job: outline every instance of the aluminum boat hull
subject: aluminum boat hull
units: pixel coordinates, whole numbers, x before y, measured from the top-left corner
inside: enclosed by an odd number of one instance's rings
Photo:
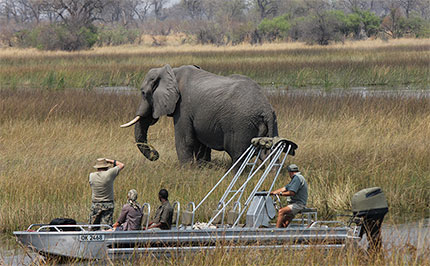
[[[224,228],[191,230],[179,229],[151,231],[78,231],[74,232],[26,231],[13,232],[19,242],[43,255],[85,259],[124,258],[151,253],[155,255],[175,255],[185,252],[208,250],[221,246],[231,249],[246,248],[281,248],[285,249],[315,247],[328,249],[333,248],[340,248],[358,243],[359,239],[357,230],[350,227],[321,227],[309,228],[294,226],[287,228]]]

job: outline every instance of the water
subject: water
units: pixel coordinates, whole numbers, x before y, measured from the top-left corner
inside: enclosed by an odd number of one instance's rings
[[[382,229],[382,240],[384,249],[388,251],[388,256],[393,250],[406,249],[407,251],[421,253],[428,252],[430,244],[430,219],[428,218],[419,221],[402,224],[390,224],[384,223]],[[12,244],[14,240],[12,239],[5,239],[0,242],[0,265],[38,265],[43,262],[43,258],[32,251],[26,255],[25,251],[16,244]],[[363,248],[367,248],[367,241],[364,236],[360,244]],[[5,247],[7,249],[2,249],[1,247]]]
[[[348,89],[332,89],[328,90],[322,89],[276,89],[272,87],[266,87],[265,89],[267,90],[269,95],[272,94],[286,96],[318,96],[322,97],[353,96],[358,96],[363,98],[374,97],[390,97],[411,98],[421,99],[420,98],[430,99],[430,90],[420,90],[404,88],[394,89],[373,88],[363,87],[355,87]]]
[[[136,94],[137,96],[140,91],[139,89],[131,87],[123,86],[118,86],[116,87],[98,87],[94,88],[95,91],[99,93],[112,93],[126,95],[133,95]]]
[[[346,96],[359,96],[364,98],[371,97],[387,97],[420,98],[430,99],[430,90],[424,90],[410,89],[407,87],[392,89],[385,88],[380,86],[378,87],[355,87],[347,89],[339,89],[341,88],[327,90],[318,88],[294,89],[286,89],[276,88],[272,86],[266,86],[262,88],[265,89],[270,96],[272,94],[286,96],[319,96],[323,97]],[[139,94],[139,89],[131,87],[120,86],[118,87],[99,87],[95,88],[95,91],[101,93],[112,93],[128,95]]]
[[[384,247],[388,249],[399,248],[403,247],[413,249],[420,251],[430,247],[430,218],[426,218],[417,222],[413,222],[404,224],[397,224],[391,225],[387,224],[383,224],[382,233]]]

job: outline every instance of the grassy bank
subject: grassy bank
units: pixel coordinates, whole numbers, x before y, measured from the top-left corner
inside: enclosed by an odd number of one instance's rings
[[[66,52],[43,52],[35,50],[24,50],[4,49],[0,50],[0,88],[49,88],[53,89],[74,88],[86,88],[91,89],[95,86],[131,86],[138,87],[148,69],[166,64],[177,66],[188,64],[196,64],[209,71],[224,75],[235,73],[247,75],[262,84],[284,87],[303,87],[316,86],[328,89],[335,88],[348,88],[358,86],[396,86],[429,89],[430,78],[430,39],[405,39],[383,42],[378,40],[357,42],[321,47],[308,46],[298,43],[268,44],[261,46],[242,45],[231,47],[197,46],[174,46],[160,47],[130,46],[95,48],[95,50],[70,53]]]
[[[230,163],[228,156],[220,152],[214,153],[214,162],[205,167],[179,167],[174,146],[173,126],[170,118],[165,117],[149,129],[149,142],[159,150],[161,157],[157,162],[148,162],[134,145],[133,128],[120,129],[119,125],[134,115],[138,100],[134,95],[120,95],[71,90],[59,91],[45,91],[1,90],[0,95],[0,184],[0,229],[4,232],[25,228],[31,223],[47,222],[56,217],[72,217],[82,222],[87,221],[91,195],[87,178],[97,157],[115,158],[124,162],[127,166],[116,181],[115,190],[117,200],[116,217],[129,189],[134,188],[140,192],[140,200],[156,205],[158,189],[165,187],[170,191],[172,200],[178,200],[183,204],[192,201],[199,201],[225,171]],[[350,208],[349,203],[353,193],[365,187],[381,186],[387,195],[390,207],[389,219],[413,219],[427,216],[430,202],[430,155],[427,148],[430,134],[430,102],[425,99],[339,97],[328,98],[307,96],[286,97],[274,95],[270,99],[277,113],[280,135],[287,137],[299,144],[297,155],[288,160],[300,166],[310,185],[310,205],[318,208],[322,218],[329,218]],[[211,214],[209,210],[199,214],[202,219]],[[287,178],[283,175],[278,185],[285,183]],[[210,204],[216,205],[215,199]]]

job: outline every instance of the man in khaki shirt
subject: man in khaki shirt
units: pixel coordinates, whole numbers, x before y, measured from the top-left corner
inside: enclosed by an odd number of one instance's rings
[[[89,224],[104,224],[113,225],[114,200],[114,190],[113,186],[115,178],[116,178],[120,171],[120,170],[124,168],[124,164],[118,161],[104,158],[98,158],[95,166],[93,167],[97,169],[97,172],[90,173],[89,177],[89,181],[92,191],[92,204],[90,212]],[[114,166],[111,169],[110,166]]]
[[[168,230],[171,229],[172,220],[173,216],[173,209],[171,205],[168,200],[168,191],[165,189],[161,189],[158,194],[161,204],[156,211],[154,219],[152,220],[146,229],[150,229],[157,228],[164,230]]]

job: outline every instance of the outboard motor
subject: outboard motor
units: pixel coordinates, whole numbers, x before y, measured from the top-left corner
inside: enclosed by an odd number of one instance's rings
[[[367,237],[369,245],[368,246],[368,251],[379,251],[381,247],[381,228],[383,220],[385,215],[388,211],[388,206],[387,201],[383,192],[381,188],[377,187],[374,187],[361,190],[352,196],[352,211],[355,217],[361,218],[358,224],[362,226],[362,230],[360,232],[360,236],[361,238],[365,230]]]

